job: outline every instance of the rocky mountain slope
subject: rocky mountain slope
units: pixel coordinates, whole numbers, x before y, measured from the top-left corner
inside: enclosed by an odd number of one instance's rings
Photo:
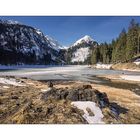
[[[77,63],[80,64],[78,63],[83,64],[87,64],[89,61],[91,53],[91,51],[94,47],[98,45],[99,44],[90,37],[91,36],[85,35],[84,37],[78,40],[71,46],[69,48],[67,51],[67,59],[68,63],[77,64]]]
[[[4,20],[0,20],[0,64],[56,64],[63,63],[63,62],[59,57],[59,51],[62,46],[56,41],[49,37],[50,36],[46,36],[38,29],[36,29],[30,26],[24,25],[15,21],[7,20],[9,21]]]
[[[46,40],[50,42],[51,46],[51,48],[52,48],[57,51],[59,52],[61,49],[65,49],[64,48],[58,41],[47,35],[45,36],[46,38]]]

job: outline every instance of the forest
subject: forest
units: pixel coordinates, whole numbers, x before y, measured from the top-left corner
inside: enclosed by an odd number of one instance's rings
[[[91,64],[102,63],[106,64],[113,63],[126,62],[130,60],[134,57],[138,56],[140,53],[140,28],[139,23],[138,23],[133,19],[132,19],[129,26],[127,31],[124,29],[122,29],[121,33],[119,35],[116,39],[113,39],[111,43],[107,43],[105,42],[100,44],[93,49],[92,50],[91,60]]]

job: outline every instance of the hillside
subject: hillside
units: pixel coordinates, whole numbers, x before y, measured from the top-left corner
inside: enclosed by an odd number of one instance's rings
[[[6,21],[0,20],[0,64],[17,64],[15,65],[22,64],[56,64],[63,63],[63,62],[59,57],[60,44],[59,46],[58,43],[49,37],[48,36],[46,37],[40,30],[27,25],[22,24],[14,21]]]
[[[70,64],[89,64],[90,62],[90,60],[92,49],[95,49],[93,48],[99,44],[90,37],[91,36],[86,35],[85,36],[81,38],[74,43],[72,43],[74,44],[70,46],[67,51],[67,63]]]

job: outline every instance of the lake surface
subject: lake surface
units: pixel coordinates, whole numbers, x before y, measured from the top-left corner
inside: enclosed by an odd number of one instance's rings
[[[74,66],[54,66],[50,67],[46,66],[30,67],[13,67],[6,69],[1,69],[0,72],[0,76],[13,76],[22,77],[26,77],[37,80],[46,80],[44,81],[53,80],[76,80],[90,82],[103,82],[98,78],[95,76],[102,75],[114,75],[118,74],[135,75],[140,75],[140,72],[121,71],[119,70],[105,70],[93,69],[87,66],[76,65],[78,66],[72,65]]]
[[[135,76],[139,75],[140,77],[140,72],[115,70],[105,70],[93,69],[87,66],[76,65],[78,66],[72,65],[74,66],[28,66],[16,67],[18,66],[10,67],[7,68],[7,67],[0,69],[0,76],[8,76],[25,77],[30,78],[35,80],[46,81],[69,81],[78,81],[87,82],[105,85],[118,88],[127,89],[128,89],[134,92],[138,95],[140,95],[140,84],[136,83],[117,82],[113,82],[104,78],[100,78],[95,76],[108,75],[118,75],[116,74],[131,75]]]

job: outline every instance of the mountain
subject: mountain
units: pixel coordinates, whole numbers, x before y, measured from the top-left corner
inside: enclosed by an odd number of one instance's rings
[[[92,44],[94,41],[90,36],[86,35],[85,36],[76,41],[72,46],[76,46],[82,44],[83,43]]]
[[[62,61],[59,57],[59,50],[61,46],[58,42],[53,40],[53,39],[48,36],[46,37],[40,30],[27,25],[22,24],[16,21],[6,20],[0,20],[0,64],[58,64],[63,63],[63,59]]]
[[[50,47],[59,52],[61,49],[65,49],[64,48],[58,41],[47,35],[45,36],[48,42],[49,40],[50,43]]]
[[[87,64],[91,61],[89,60],[90,58],[92,49],[95,49],[93,48],[99,44],[90,37],[91,36],[86,35],[85,36],[81,38],[74,43],[72,43],[74,44],[70,46],[67,51],[67,60],[69,64],[78,64],[76,63],[80,64],[78,63],[83,64]]]

